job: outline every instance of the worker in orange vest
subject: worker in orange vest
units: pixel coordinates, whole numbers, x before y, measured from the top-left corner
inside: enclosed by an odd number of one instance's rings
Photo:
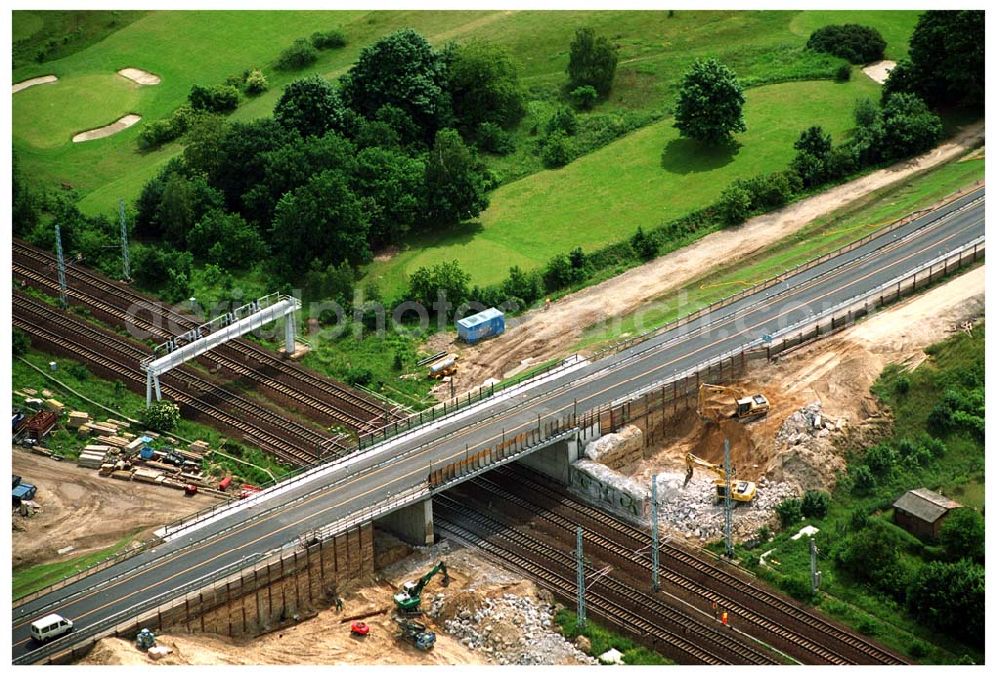
[[[722,611],[721,616],[721,622],[723,626],[727,626],[728,624],[728,612],[726,611]]]

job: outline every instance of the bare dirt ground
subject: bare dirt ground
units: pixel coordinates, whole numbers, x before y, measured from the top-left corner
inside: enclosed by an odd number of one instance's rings
[[[43,84],[54,83],[58,81],[57,75],[45,75],[20,82],[12,85],[12,94],[16,93],[33,86]]]
[[[457,665],[490,663],[493,651],[471,649],[457,636],[450,634],[444,626],[486,604],[487,600],[513,596],[543,603],[549,600],[534,584],[498,567],[474,552],[445,541],[429,548],[422,548],[384,568],[378,582],[345,593],[343,611],[325,610],[295,625],[252,639],[237,639],[211,634],[164,633],[157,637],[158,644],[172,648],[173,653],[155,662],[127,640],[112,638],[101,640],[81,663],[89,665],[130,664],[209,665],[296,664],[407,665]],[[437,635],[433,651],[424,653],[398,638],[391,596],[404,582],[420,576],[442,558],[447,564],[451,581],[445,588],[439,575],[430,582],[423,592],[425,616],[421,619]],[[361,615],[372,631],[363,639],[350,636],[350,620]],[[409,548],[381,532],[378,541],[382,547],[397,545],[406,552]],[[491,631],[498,632],[500,624],[494,621]]]
[[[792,353],[776,362],[754,368],[735,385],[745,392],[763,392],[771,403],[771,412],[765,419],[745,425],[734,422],[705,425],[693,410],[677,417],[672,438],[630,472],[633,478],[644,482],[657,471],[683,476],[685,454],[691,452],[712,462],[721,462],[723,437],[728,436],[733,448],[733,462],[740,470],[740,478],[790,483],[800,491],[812,488],[830,488],[844,466],[843,447],[881,433],[887,420],[869,389],[888,363],[901,363],[913,369],[926,358],[924,348],[962,330],[962,324],[985,316],[985,266],[980,266],[924,293],[885,310],[839,334]],[[813,405],[834,428],[805,439],[788,439],[789,420],[804,408]]]
[[[117,71],[118,74],[140,85],[148,86],[149,85],[156,85],[160,84],[161,80],[159,76],[137,68],[128,67]]]
[[[424,348],[431,352],[445,350],[459,354],[460,368],[455,377],[455,390],[459,393],[480,386],[487,378],[501,378],[506,373],[564,355],[588,327],[631,313],[646,303],[662,297],[723,264],[741,260],[773,245],[811,221],[864,198],[873,191],[906,179],[914,174],[962,156],[985,141],[985,124],[980,121],[965,128],[948,142],[921,156],[875,172],[773,212],[753,218],[737,229],[709,234],[697,242],[604,282],[559,299],[547,309],[534,310],[509,321],[506,334],[477,346],[468,346],[439,333]],[[447,388],[438,388],[435,393],[444,398],[449,393]]]
[[[77,143],[89,141],[107,137],[120,132],[136,124],[141,120],[141,116],[133,114],[127,114],[113,123],[102,127],[89,130],[75,134],[72,138],[73,143]]]
[[[182,491],[134,482],[127,482],[98,476],[97,471],[79,467],[70,461],[58,462],[15,447],[12,452],[12,472],[38,487],[35,500],[43,509],[30,517],[13,516],[12,563],[14,567],[52,562],[67,557],[73,557],[110,547],[132,532],[143,531],[140,538],[151,534],[152,530],[175,518],[182,517],[218,501],[204,494],[185,497]],[[72,550],[59,555],[58,550],[73,546]]]
[[[889,60],[883,60],[865,66],[862,70],[866,75],[879,84],[884,84],[888,78],[889,74],[896,66],[896,62]]]

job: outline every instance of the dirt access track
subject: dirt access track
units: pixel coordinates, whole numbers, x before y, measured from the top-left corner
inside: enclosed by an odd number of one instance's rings
[[[154,529],[173,519],[181,517],[215,503],[217,499],[204,495],[184,496],[182,491],[152,485],[100,477],[95,470],[78,467],[70,460],[58,461],[32,454],[16,446],[12,452],[12,471],[38,488],[35,500],[42,509],[31,517],[13,516],[12,567],[42,564],[78,556],[110,547],[125,537],[138,531],[140,540],[149,535]],[[61,555],[57,552],[67,547],[74,548]]]
[[[534,310],[510,321],[506,334],[477,346],[467,346],[446,334],[439,334],[424,348],[433,353],[446,349],[460,356],[460,368],[455,377],[455,392],[476,388],[489,378],[502,378],[518,370],[565,354],[589,326],[632,313],[646,303],[681,287],[723,264],[731,264],[758,253],[797,231],[806,224],[856,201],[875,191],[957,158],[985,142],[985,123],[979,122],[963,128],[959,134],[926,154],[872,173],[776,211],[753,218],[738,228],[709,234],[690,246],[665,255],[606,281],[566,296],[551,304],[548,310]],[[441,396],[449,395],[446,386],[435,390]]]

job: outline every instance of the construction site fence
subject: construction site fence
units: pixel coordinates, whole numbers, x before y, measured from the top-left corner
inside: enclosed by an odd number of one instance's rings
[[[175,589],[141,601],[86,629],[87,636],[82,640],[75,634],[70,634],[14,660],[15,664],[71,662],[86,654],[101,637],[116,636],[131,640],[144,627],[158,632],[167,628],[184,626],[188,631],[197,630],[229,635],[256,634],[310,610],[330,603],[338,593],[338,586],[374,572],[373,538],[370,526],[359,526],[328,538],[294,542],[280,551],[248,557]],[[252,603],[246,601],[250,595],[254,596]]]

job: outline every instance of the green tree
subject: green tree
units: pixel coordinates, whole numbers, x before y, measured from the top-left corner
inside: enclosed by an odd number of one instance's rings
[[[318,259],[313,259],[303,279],[304,292],[310,300],[321,301],[331,300],[338,303],[346,310],[350,305],[353,299],[355,274],[346,260],[337,265],[329,264],[324,267]]]
[[[983,518],[976,510],[969,508],[962,508],[951,511],[942,525],[940,533],[940,541],[950,559],[955,560],[965,558],[978,563],[983,563],[985,559],[985,526]]]
[[[837,564],[857,580],[869,583],[880,589],[892,591],[890,585],[898,580],[899,564],[899,549],[896,540],[889,535],[881,523],[873,522],[870,526],[852,534],[843,539],[834,553],[834,558]]]
[[[346,46],[347,42],[345,34],[340,29],[331,29],[333,30],[315,32],[311,35],[310,40],[311,44],[318,50],[340,48]]]
[[[351,179],[354,190],[365,201],[370,223],[369,238],[373,246],[377,247],[400,242],[403,236],[418,222],[424,203],[424,182],[425,166],[422,159],[411,157],[400,151],[370,146],[356,155],[356,168]]]
[[[727,225],[737,225],[743,222],[750,216],[752,209],[752,198],[747,189],[739,183],[733,183],[726,187],[723,191],[716,206],[723,221]]]
[[[448,88],[457,125],[469,139],[481,123],[491,123],[507,129],[516,125],[524,115],[524,96],[519,80],[516,64],[507,50],[497,45],[479,40],[474,40],[454,48],[450,55],[448,71]]]
[[[451,103],[447,89],[448,81],[447,63],[442,55],[434,50],[425,38],[412,29],[401,29],[362,49],[357,61],[348,73],[341,77],[341,95],[346,106],[366,119],[373,119],[377,111],[385,105],[390,105],[405,112],[416,124],[422,142],[429,142],[438,130],[450,123]],[[403,138],[405,144],[415,139]]]
[[[569,107],[564,105],[558,107],[551,117],[547,120],[545,128],[546,134],[550,135],[556,132],[561,132],[568,136],[572,136],[576,134],[578,130],[578,122],[576,116]]]
[[[746,131],[742,110],[745,99],[735,73],[715,59],[695,60],[683,78],[676,106],[674,126],[679,129],[682,135],[710,144],[721,144],[730,140],[732,134]]]
[[[943,632],[953,637],[980,647],[984,644],[985,602],[985,569],[967,560],[952,563],[934,562],[922,566],[909,585],[906,600],[911,611],[932,629]]]
[[[273,218],[275,206],[282,196],[306,184],[313,176],[326,170],[336,170],[348,175],[354,175],[357,168],[357,154],[354,145],[335,132],[331,131],[319,138],[295,136],[291,141],[277,148],[263,152],[258,159],[260,169],[258,182],[247,190],[242,197],[243,212],[248,219],[260,224],[269,224]]]
[[[832,149],[832,137],[819,126],[813,125],[801,133],[798,140],[794,144],[795,150],[821,158],[825,158]]]
[[[488,206],[489,202],[486,192],[484,170],[474,151],[466,146],[458,132],[452,129],[443,129],[436,134],[433,146],[427,157],[425,172],[426,207],[424,220],[427,225],[439,228],[451,226],[459,222],[473,218]]]
[[[659,246],[654,236],[644,231],[640,225],[631,240],[631,246],[636,253],[642,260],[649,261],[656,257],[659,251]]]
[[[31,344],[30,337],[24,332],[18,329],[12,329],[12,353],[14,357],[24,356],[30,348]]]
[[[470,296],[470,275],[462,269],[457,260],[453,260],[437,264],[429,268],[425,267],[418,268],[409,278],[409,288],[408,295],[409,299],[420,303],[429,309],[437,302],[439,292],[443,293],[446,300],[453,305],[458,305],[468,300]]]
[[[187,243],[192,252],[208,261],[222,266],[227,269],[242,269],[250,267],[265,256],[267,248],[258,231],[238,214],[229,213],[216,209],[208,212],[187,234]]]
[[[244,82],[244,91],[249,95],[256,96],[267,90],[268,84],[266,77],[261,70],[254,68],[248,74]]]
[[[277,60],[276,65],[279,70],[299,70],[315,62],[318,58],[318,51],[309,41],[303,38],[299,38],[294,41],[292,45],[282,51]]]
[[[218,113],[230,113],[239,106],[239,92],[237,88],[231,85],[217,85],[206,87],[196,84],[191,87],[188,99],[193,109]]]
[[[24,182],[19,166],[17,153],[12,151],[11,185],[12,233],[16,236],[20,236],[34,228],[40,218],[36,198]]]
[[[590,85],[583,85],[576,88],[569,92],[570,99],[575,107],[580,110],[588,110],[592,109],[599,99],[598,93],[594,87]]]
[[[571,142],[565,133],[559,129],[546,135],[542,145],[541,152],[543,164],[546,168],[553,169],[565,166],[572,158]]]
[[[931,105],[965,104],[979,108],[985,100],[985,12],[981,10],[967,10],[957,11],[931,10],[920,16],[910,39],[909,60],[899,78],[891,77],[885,92],[886,98],[897,91],[909,91],[920,95]]]
[[[343,121],[343,108],[337,92],[330,83],[316,74],[293,82],[286,86],[274,110],[274,120],[287,128],[297,130],[302,136],[322,136],[328,131],[341,128]]]
[[[275,261],[287,277],[297,276],[296,271],[308,267],[313,259],[317,259],[323,264],[338,264],[345,260],[354,265],[369,261],[371,254],[367,238],[369,224],[363,203],[350,188],[346,177],[337,170],[326,170],[314,176],[303,186],[283,196],[276,206],[270,239]]]
[[[871,27],[854,24],[825,26],[813,32],[807,43],[807,48],[820,52],[828,53],[845,59],[854,64],[866,64],[883,59],[886,43],[878,31]]]
[[[224,194],[226,209],[243,213],[245,193],[263,180],[266,153],[289,143],[298,135],[294,129],[285,126],[271,118],[263,118],[249,122],[231,122],[226,125],[221,136],[213,142],[214,160],[204,166],[192,165],[188,169],[206,173],[210,184]],[[208,153],[198,153],[206,158]]]
[[[509,269],[509,274],[502,286],[502,292],[509,298],[516,298],[528,306],[542,296],[543,290],[540,277],[536,273],[523,271],[519,266],[514,266]]]
[[[783,527],[787,527],[799,521],[802,515],[801,506],[802,508],[802,501],[798,499],[786,499],[777,505],[776,509]]]
[[[592,28],[581,28],[576,30],[575,36],[570,46],[570,55],[567,70],[569,78],[569,91],[584,86],[592,86],[602,98],[607,97],[610,92],[613,82],[618,59],[616,49],[606,37],[596,35]]]
[[[907,157],[927,151],[934,147],[942,134],[943,126],[940,117],[928,109],[926,103],[917,96],[909,93],[898,93],[890,96],[883,106],[881,117],[882,136],[880,140],[881,154],[884,159],[893,160]]]
[[[802,515],[808,518],[814,518],[821,519],[825,517],[829,508],[830,498],[829,494],[825,492],[816,490],[807,490],[803,497],[801,509]]]
[[[175,403],[168,401],[158,401],[151,404],[143,410],[140,416],[141,422],[146,428],[156,432],[168,432],[175,428],[180,419],[180,412],[179,408]]]

